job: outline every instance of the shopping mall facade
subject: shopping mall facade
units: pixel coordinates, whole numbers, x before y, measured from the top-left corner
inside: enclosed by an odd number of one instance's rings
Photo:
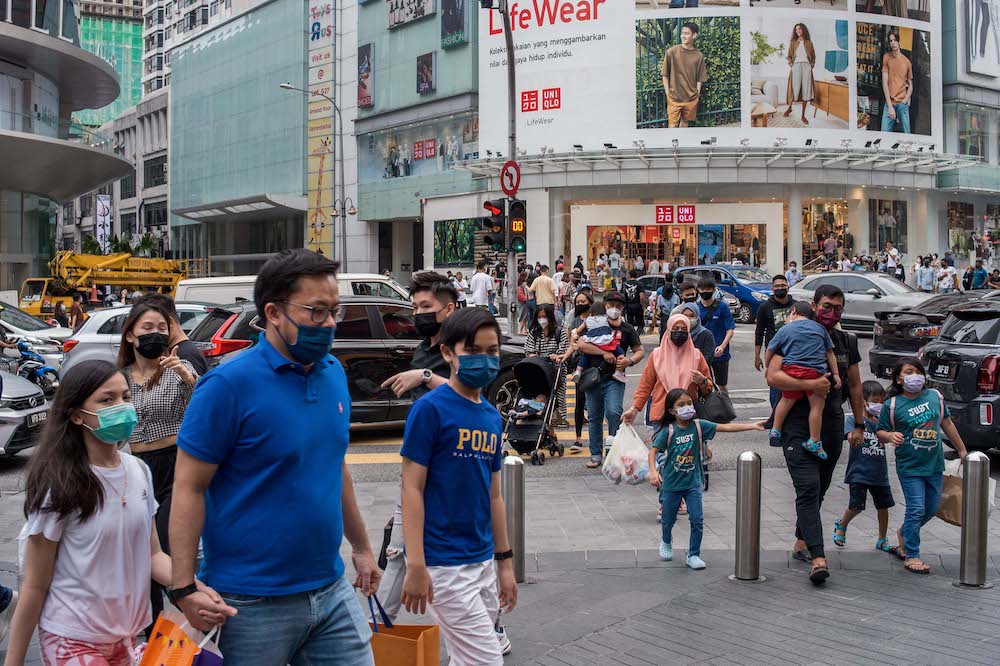
[[[832,234],[851,256],[874,251],[890,240],[908,257],[952,249],[960,261],[983,254],[996,238],[1000,213],[998,150],[1000,64],[995,38],[973,55],[965,37],[976,24],[975,2],[910,0],[906,18],[865,13],[866,2],[805,3],[791,13],[779,2],[680,10],[607,0],[593,4],[577,3],[567,22],[516,9],[513,16],[517,64],[517,161],[522,169],[519,196],[528,202],[527,259],[532,262],[582,255],[591,267],[600,253],[612,251],[686,264],[739,260],[777,272],[793,260],[806,267],[817,260],[822,242]],[[466,193],[422,198],[424,267],[466,268],[482,257],[492,259],[475,227],[485,200],[498,196],[500,167],[508,160],[505,61],[499,15],[481,13],[479,28],[479,154],[451,167],[472,174],[476,187]],[[692,32],[690,23],[698,30],[694,42],[704,66],[693,71],[703,84],[688,127],[676,127],[670,116],[687,117],[675,104],[685,93],[685,77],[676,75],[681,32]],[[806,28],[811,46],[807,56],[788,49],[797,23]],[[883,64],[892,72],[904,72],[898,89],[890,89],[891,118],[882,81]],[[443,230],[457,226],[478,242],[464,244]]]

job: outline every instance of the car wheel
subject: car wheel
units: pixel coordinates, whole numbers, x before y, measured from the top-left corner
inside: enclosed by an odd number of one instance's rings
[[[736,314],[736,323],[748,324],[753,322],[752,310],[749,304],[744,302],[741,302]]]
[[[488,401],[497,408],[506,423],[508,411],[513,408],[516,394],[517,396],[517,384],[512,370],[508,370],[500,375],[489,388],[487,393]]]

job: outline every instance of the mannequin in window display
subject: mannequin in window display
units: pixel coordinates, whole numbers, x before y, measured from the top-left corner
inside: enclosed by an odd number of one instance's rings
[[[436,158],[436,166],[438,172],[443,172],[445,168],[445,158],[444,154],[445,150],[445,144],[442,139],[438,139],[435,160]]]
[[[404,144],[401,151],[402,163],[402,168],[403,172],[402,175],[407,176],[411,175],[411,155],[410,150],[408,145]]]
[[[459,159],[460,143],[457,136],[452,138],[452,141],[449,147],[449,160],[452,165],[453,163]]]
[[[398,169],[399,169],[398,163],[399,155],[398,150],[395,144],[392,144],[389,149],[387,160],[387,165],[388,177],[393,178],[398,177],[399,173]]]

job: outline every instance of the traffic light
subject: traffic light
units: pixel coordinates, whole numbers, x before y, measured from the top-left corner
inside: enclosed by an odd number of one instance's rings
[[[487,232],[484,237],[484,241],[488,248],[495,252],[505,251],[506,200],[502,199],[487,201],[483,205],[490,215],[482,219],[483,229]]]
[[[526,247],[526,206],[524,201],[519,199],[510,200],[508,217],[510,233],[510,246],[512,251],[517,252],[524,252]]]

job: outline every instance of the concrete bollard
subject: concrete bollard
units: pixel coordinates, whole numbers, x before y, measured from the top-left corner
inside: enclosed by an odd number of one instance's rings
[[[509,542],[513,553],[513,568],[516,582],[523,583],[525,579],[525,473],[523,460],[517,455],[509,455],[504,458],[501,474],[501,490],[506,512],[506,522]]]
[[[962,527],[961,536],[960,577],[954,586],[969,589],[989,589],[994,585],[986,580],[989,501],[990,460],[983,452],[971,452],[966,457],[963,463]]]
[[[767,579],[760,575],[761,482],[761,457],[753,451],[746,451],[739,455],[737,462],[736,550],[735,555],[735,571],[728,579],[737,582],[763,582]]]

